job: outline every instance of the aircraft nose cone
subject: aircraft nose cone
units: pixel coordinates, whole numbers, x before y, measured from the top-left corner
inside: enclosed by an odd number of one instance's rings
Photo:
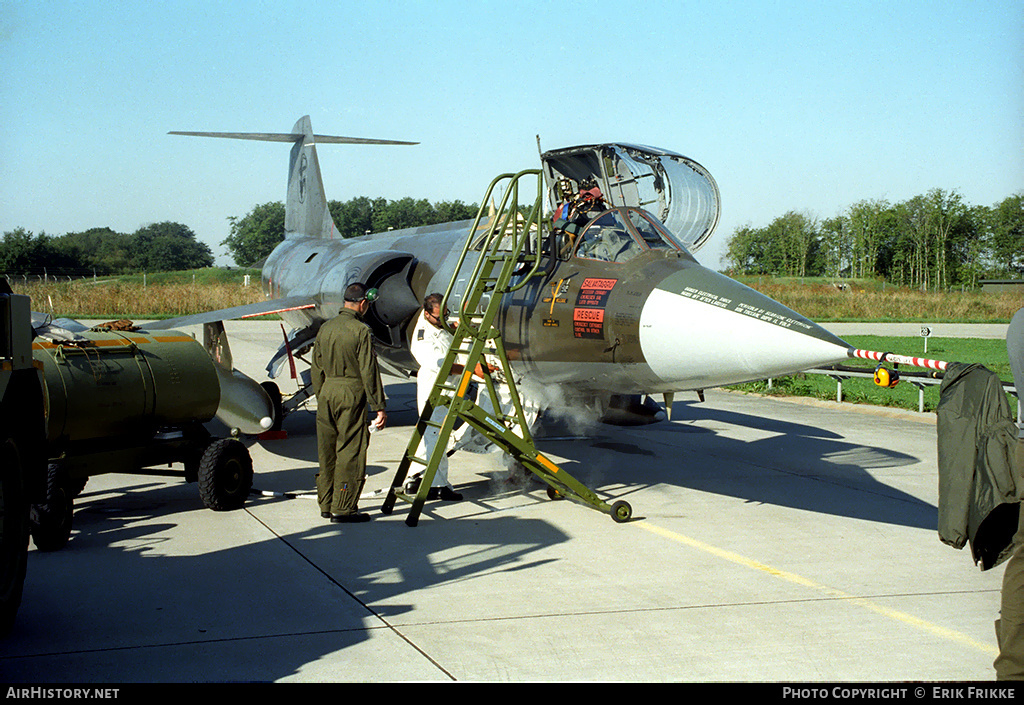
[[[789,374],[816,367],[846,361],[849,345],[820,326],[759,292],[716,272],[697,266],[673,273],[655,287],[643,307],[640,322],[640,343],[650,369],[663,382],[666,391],[707,388]]]

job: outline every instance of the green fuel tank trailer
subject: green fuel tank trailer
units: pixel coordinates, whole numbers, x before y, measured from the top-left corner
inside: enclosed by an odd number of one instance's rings
[[[171,330],[158,336],[141,331],[128,333],[89,331],[79,343],[37,341],[34,346],[36,359],[42,360],[47,390],[47,436],[52,448],[62,450],[96,440],[111,448],[113,439],[153,437],[161,427],[205,423],[214,418],[220,399],[219,381],[212,359],[193,337]]]
[[[252,486],[252,464],[246,446],[234,436],[259,433],[272,427],[276,413],[271,397],[259,384],[231,367],[230,356],[221,357],[227,339],[218,340],[220,348],[208,349],[186,333],[173,330],[148,331],[130,326],[88,328],[74,321],[63,320],[36,327],[32,356],[42,367],[45,386],[47,453],[50,461],[45,502],[34,508],[33,537],[38,548],[49,551],[64,546],[70,533],[72,501],[90,476],[113,472],[182,475],[188,480],[198,482],[202,501],[213,510],[227,510],[242,507]],[[231,437],[216,439],[205,426],[216,417],[231,430]],[[184,470],[171,470],[172,463],[183,463]]]

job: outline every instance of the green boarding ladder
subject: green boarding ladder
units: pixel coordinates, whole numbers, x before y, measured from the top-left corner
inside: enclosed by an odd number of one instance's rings
[[[411,510],[404,523],[415,527],[441,459],[445,456],[452,431],[460,419],[548,484],[548,497],[573,499],[611,515],[616,522],[627,522],[633,513],[629,504],[622,500],[608,504],[549,459],[537,451],[501,338],[495,325],[504,296],[526,285],[532,277],[541,276],[541,248],[545,231],[542,214],[543,178],[539,168],[496,177],[488,188],[441,304],[444,312],[472,252],[478,252],[458,312],[458,322],[453,330],[445,320],[444,324],[454,337],[381,509],[384,514],[391,514],[398,499],[411,503]],[[497,374],[484,365],[484,383],[476,396],[479,401],[486,392],[492,412],[467,396],[476,368],[488,355],[499,358],[501,369]],[[523,218],[518,210],[520,181],[536,178],[537,196],[528,217]],[[480,225],[496,187],[508,181],[500,206],[486,224]],[[438,428],[438,438],[428,458],[415,455],[429,427]],[[405,492],[405,483],[413,466],[422,468],[417,489]],[[504,413],[497,385],[504,380],[511,403]],[[465,366],[454,385],[449,379],[454,365]],[[448,409],[442,422],[432,421],[434,409]]]

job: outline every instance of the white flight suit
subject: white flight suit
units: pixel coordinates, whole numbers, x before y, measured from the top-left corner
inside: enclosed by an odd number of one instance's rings
[[[428,322],[421,311],[415,327],[410,345],[410,351],[420,367],[417,376],[417,410],[421,414],[432,389],[441,366],[453,340],[452,335],[442,328],[438,328]],[[416,452],[417,456],[427,459],[435,446],[439,433],[436,427],[428,426],[424,432],[423,440]],[[443,455],[431,484],[432,488],[448,486],[448,459]],[[441,424],[447,412],[446,407],[434,408],[431,421]]]

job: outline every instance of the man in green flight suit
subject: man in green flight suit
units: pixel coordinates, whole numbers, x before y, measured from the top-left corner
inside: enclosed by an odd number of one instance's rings
[[[386,422],[385,396],[369,327],[360,320],[376,297],[376,289],[367,290],[363,283],[355,283],[346,288],[344,306],[336,317],[324,323],[318,332],[313,348],[311,365],[312,385],[317,398],[316,422],[320,471],[317,477],[318,501],[322,517],[337,523],[361,522],[370,520],[370,515],[358,512],[358,500],[365,480],[366,452],[369,440],[369,431],[366,421],[367,407],[376,412],[375,426],[381,429]]]
[[[1013,538],[1014,549],[1004,571],[1001,598],[1000,618],[995,625],[1000,653],[994,663],[997,680],[1024,680],[1024,511],[1020,511],[1018,529]],[[1024,403],[1021,398],[1024,391],[1024,308],[1020,308],[1012,318],[1007,333],[1007,351],[1019,404]],[[1020,428],[1016,449],[1016,462],[1018,493],[1024,500],[1024,428]]]

